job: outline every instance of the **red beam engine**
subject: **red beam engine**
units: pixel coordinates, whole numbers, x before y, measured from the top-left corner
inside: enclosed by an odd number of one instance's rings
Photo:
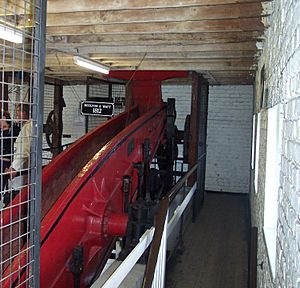
[[[84,136],[54,159],[43,171],[42,184],[41,260],[41,287],[45,288],[56,287],[88,287],[102,271],[105,262],[110,255],[114,243],[117,236],[125,236],[128,219],[128,207],[141,197],[140,191],[145,182],[139,173],[149,164],[155,155],[159,146],[166,140],[166,106],[162,103],[161,92],[161,81],[171,78],[188,76],[186,72],[140,72],[123,71],[111,72],[110,76],[115,78],[130,79],[128,86],[131,106],[127,111],[113,118]],[[13,263],[4,265],[3,279],[12,273],[13,280],[9,276],[2,287],[20,286],[29,270],[25,266],[29,244],[23,241],[21,255],[16,254],[20,247],[4,247],[7,257],[14,255]],[[2,214],[2,225],[9,224],[19,217],[20,213],[26,210],[26,206],[17,203],[26,203],[27,191],[22,191],[13,201],[10,205],[16,208],[5,210]]]

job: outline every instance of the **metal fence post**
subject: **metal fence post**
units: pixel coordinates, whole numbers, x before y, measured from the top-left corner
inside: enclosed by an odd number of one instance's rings
[[[32,159],[33,167],[35,167],[35,173],[31,173],[31,183],[36,183],[32,186],[30,199],[35,199],[35,201],[31,201],[30,214],[30,231],[32,231],[32,237],[30,237],[30,242],[34,246],[32,258],[33,259],[32,266],[32,272],[33,276],[30,282],[33,287],[40,287],[40,232],[41,210],[41,193],[42,187],[41,183],[42,165],[42,150],[43,128],[43,118],[44,96],[44,78],[45,56],[45,45],[46,23],[46,18],[47,0],[39,0],[35,2],[36,4],[36,12],[37,22],[35,30],[35,50],[38,57],[34,57],[34,66],[36,70],[33,85],[33,103],[37,105],[33,105],[33,119],[36,119],[36,125],[33,125],[33,135],[37,135],[36,141],[33,141],[33,151],[36,151],[35,159]]]

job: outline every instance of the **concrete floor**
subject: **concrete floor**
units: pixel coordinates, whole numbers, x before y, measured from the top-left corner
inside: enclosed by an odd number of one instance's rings
[[[205,196],[204,205],[195,223],[190,223],[188,226],[184,236],[184,253],[181,255],[175,254],[168,263],[167,267],[166,284],[166,288],[183,288],[187,287],[196,288],[248,288],[248,234],[249,232],[247,196],[242,194],[208,193]]]

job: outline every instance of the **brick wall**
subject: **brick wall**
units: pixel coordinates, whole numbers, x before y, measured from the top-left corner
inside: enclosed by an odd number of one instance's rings
[[[184,130],[184,126],[186,117],[190,113],[191,97],[191,89],[192,89],[191,85],[170,85],[166,84],[168,85],[162,85],[162,97],[165,102],[166,102],[168,98],[175,98],[176,118],[175,124],[179,130]],[[178,145],[178,156],[181,157],[183,156],[183,147],[182,145]],[[188,169],[188,165],[184,163],[182,167],[183,171],[187,171]],[[181,170],[181,168],[180,164],[177,164],[177,168],[175,169]]]
[[[99,84],[91,85],[89,87],[89,95],[87,95],[91,98],[107,98],[108,96],[109,87],[108,83],[103,83]],[[90,131],[101,124],[103,124],[108,119],[106,117],[90,116],[87,117],[88,121],[88,131]]]
[[[86,99],[86,85],[77,85],[75,86],[64,86],[63,91],[63,95],[66,105],[66,106],[63,110],[63,134],[70,135],[70,138],[63,138],[63,144],[69,143],[73,142],[85,134],[85,116],[80,115],[80,102]]]
[[[53,105],[54,97],[54,85],[50,85],[46,84],[44,90],[44,107],[43,120],[43,124],[46,124],[48,115],[54,108],[54,103]],[[44,150],[49,148],[49,147],[47,143],[45,134],[43,132],[43,137],[42,148],[44,149],[42,155],[43,159],[42,160],[43,165],[45,165],[49,162],[52,157],[52,153],[49,151]]]
[[[75,86],[64,86],[63,91],[63,95],[66,105],[63,110],[63,135],[68,135],[71,137],[66,137],[62,139],[62,145],[71,143],[75,141],[85,133],[85,117],[81,115],[79,109],[80,105],[80,101],[86,99],[86,87],[83,85],[79,85]],[[54,108],[54,85],[46,84],[44,94],[44,108],[43,123],[46,124],[47,118],[49,114]],[[43,150],[43,165],[48,164],[52,157],[52,152]],[[47,144],[45,135],[43,132],[43,149],[49,148],[48,144]]]
[[[179,130],[183,130],[184,128],[185,119],[187,114],[190,114],[191,96],[191,85],[162,85],[162,96],[164,101],[167,101],[168,98],[175,98],[176,111],[177,115],[176,116],[176,120],[175,124],[176,124]]]
[[[211,86],[209,92],[207,147],[206,190],[244,193],[248,193],[249,189],[250,162],[251,150],[252,114],[253,90],[253,86]],[[184,130],[184,123],[186,115],[190,113],[191,97],[191,85],[162,85],[162,91],[164,102],[168,98],[175,98],[177,115],[176,124],[180,130]]]
[[[239,193],[249,193],[249,188],[250,164],[251,150],[252,116],[253,90],[253,86],[210,86],[209,94],[208,117],[207,142],[206,190]]]
[[[260,157],[258,165],[259,173],[258,192],[254,193],[252,184],[251,202],[252,210],[252,223],[259,228],[258,251],[258,262],[264,262],[263,268],[258,268],[258,287],[283,288],[300,287],[300,5],[299,1],[286,0],[278,1],[273,1],[273,13],[269,20],[270,26],[267,31],[258,71],[265,65],[266,77],[264,93],[266,106],[262,111]],[[282,125],[282,145],[280,154],[280,184],[276,191],[278,200],[275,208],[279,214],[276,226],[276,260],[275,273],[272,273],[269,263],[268,254],[264,236],[265,179],[267,132],[267,109],[276,105],[282,105],[283,110]],[[260,99],[261,92],[260,73],[257,74],[257,82],[256,113],[260,110]]]
[[[249,168],[251,148],[252,110],[252,86],[216,86],[210,87],[209,98],[208,131],[208,142],[206,190],[246,193],[248,192],[249,178]],[[63,144],[73,142],[85,133],[85,117],[81,116],[79,112],[79,107],[80,101],[85,99],[86,95],[86,86],[78,85],[76,86],[65,86],[63,93],[66,105],[63,111],[64,133],[72,136],[69,138],[63,138]],[[178,129],[183,130],[186,115],[190,113],[191,97],[191,85],[176,85],[164,84],[162,87],[162,94],[165,101],[169,98],[175,98],[177,115],[176,122]],[[45,99],[46,102],[52,103],[53,97],[49,95],[49,99]],[[179,151],[181,155],[181,149]]]
[[[66,105],[63,110],[63,134],[69,136],[62,139],[62,144],[68,144],[73,142],[85,134],[86,127],[86,117],[80,114],[80,102],[86,99],[86,85],[75,85],[73,86],[64,86],[63,91],[63,95]],[[115,105],[115,115],[116,115],[124,111],[125,107],[124,108],[125,86],[120,84],[114,84],[112,87],[112,97],[114,102],[118,102]],[[53,105],[54,97],[54,85],[45,84],[44,103],[44,123],[46,123],[47,117],[50,111],[54,109]],[[90,130],[107,120],[107,117],[97,117],[89,116],[89,130]],[[44,159],[43,164],[47,164],[53,155],[50,152],[44,151],[43,154]],[[108,97],[108,85],[105,90],[101,91],[99,97]],[[48,147],[44,133],[43,138],[43,148],[48,148]],[[118,97],[117,101],[114,100]]]

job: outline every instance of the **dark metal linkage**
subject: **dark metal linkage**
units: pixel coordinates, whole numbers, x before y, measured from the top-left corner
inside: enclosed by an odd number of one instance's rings
[[[83,247],[81,246],[78,246],[74,247],[71,260],[69,264],[70,271],[72,272],[74,280],[74,288],[79,288],[80,286],[80,275],[83,270]]]
[[[123,183],[122,187],[124,200],[124,212],[128,213],[128,208],[129,202],[128,204],[129,198],[131,187],[131,176],[127,175],[126,175],[124,176],[123,177]]]
[[[142,193],[143,193],[142,197],[146,200],[149,201],[150,199],[150,139],[146,138],[144,142],[143,149],[144,156],[143,157],[144,164],[143,189]]]
[[[159,251],[163,233],[165,223],[167,216],[169,205],[173,200],[182,187],[186,182],[189,177],[194,173],[198,166],[196,163],[189,171],[185,173],[185,174],[167,194],[160,202],[155,219],[155,230],[152,243],[150,249],[149,255],[146,268],[143,285],[142,288],[149,288],[152,286],[152,282],[154,277]],[[206,155],[201,155],[204,157]]]
[[[188,178],[194,173],[198,166],[197,162],[191,169],[187,172],[186,173],[175,185],[168,193],[167,195],[169,198],[171,203],[173,200],[176,196],[178,192],[185,183]],[[205,157],[205,155],[202,155],[202,157]]]

